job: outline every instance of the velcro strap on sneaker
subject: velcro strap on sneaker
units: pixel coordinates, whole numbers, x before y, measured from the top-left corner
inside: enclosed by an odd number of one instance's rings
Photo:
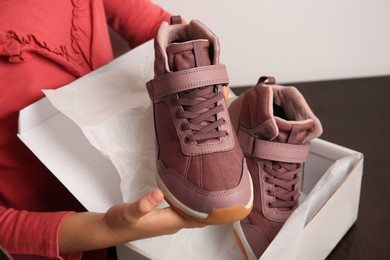
[[[219,64],[221,65],[214,65],[197,67],[193,68],[170,73],[161,76],[147,82],[146,86],[150,97],[153,100],[172,94],[196,88],[205,86],[214,85],[226,85],[229,83],[227,71],[225,65]]]
[[[292,163],[300,163],[305,162],[309,153],[310,149],[310,143],[300,144],[296,144],[282,143],[263,140],[255,137],[251,135],[240,129],[239,130],[237,136],[244,153],[251,155],[254,157],[267,160],[283,162]]]

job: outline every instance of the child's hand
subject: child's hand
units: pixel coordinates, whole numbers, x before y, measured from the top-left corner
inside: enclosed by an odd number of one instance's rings
[[[156,190],[147,194],[136,202],[116,205],[109,209],[104,218],[108,227],[111,229],[117,234],[123,233],[126,241],[142,239],[143,238],[176,233],[178,231],[183,228],[188,228],[201,227],[205,225],[193,221],[187,220],[182,217],[169,207],[161,209],[156,209],[157,206],[162,203],[164,198],[162,192],[158,190]]]
[[[151,237],[175,233],[183,228],[192,228],[203,227],[204,225],[190,220],[186,220],[170,208],[155,209],[163,200],[163,195],[161,191],[155,190],[145,195],[136,202],[119,204],[112,207],[105,213],[98,213],[88,212],[71,214],[65,218],[60,228],[59,241],[61,253],[69,253],[109,247],[135,240]]]

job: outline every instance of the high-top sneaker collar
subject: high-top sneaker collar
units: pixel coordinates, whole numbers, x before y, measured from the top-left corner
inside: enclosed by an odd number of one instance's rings
[[[259,84],[268,89],[271,93],[272,99],[269,103],[273,105],[270,110],[274,116],[274,120],[278,127],[279,131],[277,141],[291,143],[305,143],[321,135],[323,130],[320,122],[311,109],[302,94],[294,87],[287,87],[274,84],[275,80],[273,79],[269,82],[261,82],[261,78]]]
[[[155,63],[155,75],[157,76],[166,74],[167,72],[171,72],[171,69],[168,60],[167,50],[168,46],[173,46],[179,43],[194,41],[196,42],[198,39],[202,39],[209,42],[209,50],[210,64],[219,64],[219,56],[220,50],[219,45],[219,41],[218,37],[214,34],[203,24],[197,20],[192,20],[188,25],[184,26],[180,24],[169,25],[167,22],[163,22],[160,27],[156,36],[154,44],[155,44],[155,54],[156,58]],[[184,48],[189,46],[183,47]]]
[[[241,124],[250,131],[250,133],[259,138],[265,140],[286,143],[296,144],[305,143],[316,137],[320,136],[322,132],[322,127],[319,120],[314,114],[303,97],[295,87],[286,87],[274,84],[274,78],[269,81],[262,81],[261,77],[257,86],[257,91],[250,94],[257,96],[247,100],[252,103],[243,108],[241,115]]]
[[[270,111],[269,113],[272,118],[271,122],[274,124],[274,128],[277,129],[274,136],[269,140],[283,143],[300,144],[308,141],[308,137],[312,132],[315,126],[313,118],[304,116],[303,116],[295,111],[306,111],[308,108],[306,103],[298,102],[299,100],[292,97],[291,91],[287,88],[279,88],[276,86],[270,86],[262,85],[269,92],[270,104],[273,105],[269,107]],[[285,111],[286,104],[295,107],[294,110],[288,110],[288,116]],[[295,108],[300,108],[296,110]]]
[[[296,121],[283,119],[275,116],[275,121],[278,128],[279,132],[277,136],[274,140],[281,143],[290,143],[295,144],[304,143],[308,136],[312,131],[314,127],[314,120],[310,119],[302,121]]]

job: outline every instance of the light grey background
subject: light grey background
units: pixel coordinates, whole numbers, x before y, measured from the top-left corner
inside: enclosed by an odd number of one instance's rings
[[[246,0],[242,1],[220,0],[152,0],[173,14],[181,14],[188,22],[192,19],[197,19],[201,21],[219,36],[221,44],[221,62],[227,65],[232,86],[253,85],[261,75],[274,75],[280,83],[287,82],[299,82],[386,75],[390,75],[390,0],[329,0],[325,1],[307,0]]]

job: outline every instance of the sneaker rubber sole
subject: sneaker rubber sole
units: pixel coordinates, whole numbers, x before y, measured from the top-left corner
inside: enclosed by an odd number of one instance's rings
[[[212,209],[210,213],[199,212],[192,209],[188,207],[179,201],[168,189],[157,173],[156,179],[159,187],[163,193],[168,204],[179,214],[185,218],[204,224],[210,225],[215,224],[223,224],[235,222],[240,220],[246,217],[251,212],[253,205],[253,196],[254,192],[253,189],[252,180],[250,176],[251,197],[246,205],[240,204],[234,205],[230,207],[222,208],[216,208]]]

